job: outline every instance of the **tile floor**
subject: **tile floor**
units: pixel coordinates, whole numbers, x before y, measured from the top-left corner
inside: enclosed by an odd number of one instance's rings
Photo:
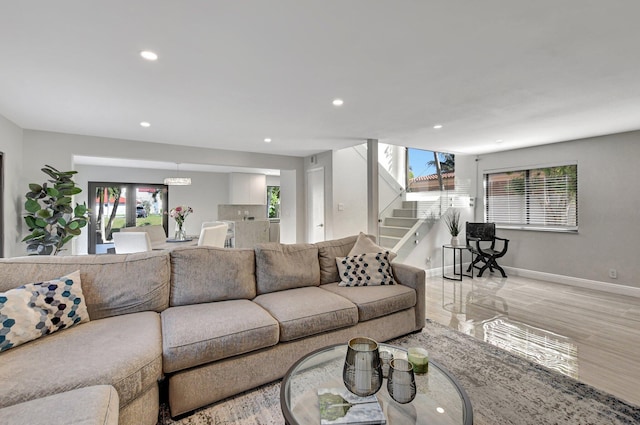
[[[640,405],[640,298],[619,295],[514,276],[504,279],[486,275],[481,278],[466,278],[461,282],[435,277],[427,278],[427,317],[433,320],[501,347],[585,382],[634,404]]]

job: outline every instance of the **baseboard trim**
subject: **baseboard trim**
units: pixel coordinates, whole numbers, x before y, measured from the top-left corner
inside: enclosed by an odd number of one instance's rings
[[[562,275],[505,266],[504,268],[507,275],[512,275],[572,286],[601,291],[615,294],[640,298],[640,288],[620,284],[616,284]],[[425,270],[427,277],[437,277],[442,276],[442,268],[438,267]],[[453,266],[445,266],[445,272],[448,276],[453,273]],[[469,263],[467,263],[462,266],[465,271]]]
[[[640,298],[640,288],[623,285],[580,278],[543,272],[511,267],[503,267],[508,274],[546,281],[595,290]]]

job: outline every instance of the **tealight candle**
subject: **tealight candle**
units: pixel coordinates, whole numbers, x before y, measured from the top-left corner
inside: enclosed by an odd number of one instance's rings
[[[418,374],[423,374],[428,372],[428,363],[429,361],[428,356],[428,352],[426,349],[418,347],[412,347],[407,350],[408,354],[408,358],[409,362],[413,365],[414,372]]]

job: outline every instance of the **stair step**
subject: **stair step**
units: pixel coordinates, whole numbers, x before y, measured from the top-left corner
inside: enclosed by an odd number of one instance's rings
[[[384,226],[388,226],[403,227],[409,229],[419,220],[416,218],[394,217],[387,217],[384,221]]]
[[[401,238],[406,234],[408,230],[406,227],[384,226],[379,226],[379,232],[380,236],[389,236]]]
[[[402,209],[409,209],[416,210],[418,205],[418,201],[402,201]]]
[[[392,248],[399,242],[401,238],[399,238],[388,236],[383,236],[381,235],[378,242],[380,246],[387,248]]]
[[[398,217],[415,218],[416,216],[416,210],[414,209],[408,209],[402,208],[404,209],[394,209],[393,212],[392,216],[394,217]]]

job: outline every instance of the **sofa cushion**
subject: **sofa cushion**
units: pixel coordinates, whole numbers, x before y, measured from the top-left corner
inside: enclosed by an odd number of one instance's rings
[[[88,315],[81,286],[79,270],[66,276],[43,282],[27,284],[0,294],[0,352],[74,325],[89,321]]]
[[[159,314],[154,312],[142,312],[90,321],[79,326],[35,340],[0,354],[0,408],[26,401],[82,387],[100,384],[114,385],[118,393],[121,409],[156,384],[162,373],[162,339]]]
[[[255,264],[255,255],[253,249],[228,249],[202,246],[177,248],[171,252],[171,284],[170,305],[175,306],[238,299],[253,299],[256,295]]]
[[[334,240],[319,242],[315,244],[318,248],[318,252],[320,271],[320,283],[322,284],[340,281],[336,264],[336,257],[346,257],[354,245],[357,238],[357,236],[351,236]]]
[[[391,264],[389,257],[389,251],[377,253],[369,253],[351,256],[335,258],[339,270],[340,280],[339,286],[365,286],[392,285],[396,284],[393,274]]]
[[[168,373],[173,372],[271,346],[278,344],[279,334],[277,321],[258,305],[248,300],[232,300],[211,303],[172,307],[162,312],[164,371]]]
[[[378,245],[374,242],[374,237],[367,235],[362,232],[360,232],[356,240],[354,245],[349,252],[348,256],[352,256],[357,255],[368,253],[377,253],[382,252],[389,251],[389,258],[392,262],[396,258],[397,254],[391,251],[387,248],[382,247]]]
[[[318,257],[318,247],[312,244],[292,244],[267,243],[255,245],[257,293],[262,294],[294,288],[310,286],[318,286],[320,282],[320,271]]]
[[[82,288],[90,318],[94,320],[116,315],[153,310],[159,312],[168,307],[170,283],[170,264],[168,252],[158,251],[141,253],[120,255],[40,256],[34,256],[0,259],[0,292],[20,286],[26,282],[38,282],[65,275],[80,269]]]
[[[278,321],[280,328],[280,342],[289,341],[324,332],[354,325],[358,323],[358,312],[355,305],[343,297],[316,287],[306,287],[260,295],[253,300],[270,313]]]
[[[48,425],[55,424],[78,425],[117,425],[119,417],[119,404],[118,395],[114,387],[107,385],[98,385],[73,390],[21,403],[0,409],[0,423],[4,425]]]
[[[340,287],[336,281],[335,283],[321,285],[320,289],[336,294],[347,299],[357,306],[358,311],[359,321],[362,322],[384,316],[416,306],[417,299],[415,290],[409,287],[403,285],[381,286],[355,287]]]

